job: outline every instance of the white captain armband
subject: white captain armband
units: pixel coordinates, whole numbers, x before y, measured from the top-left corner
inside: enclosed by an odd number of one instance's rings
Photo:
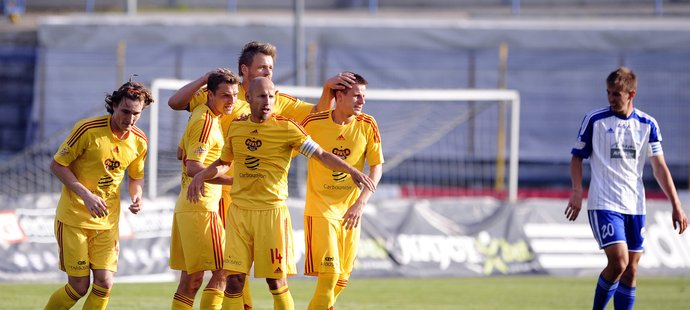
[[[299,152],[308,158],[310,158],[313,154],[320,146],[308,136],[306,140],[304,142],[300,147]]]
[[[652,142],[649,144],[650,152],[650,156],[654,156],[663,155],[663,151],[660,140],[656,142]]]

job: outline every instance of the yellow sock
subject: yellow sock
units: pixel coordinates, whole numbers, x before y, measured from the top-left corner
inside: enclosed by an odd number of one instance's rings
[[[218,289],[212,288],[206,288],[202,293],[200,304],[200,309],[203,310],[209,309],[210,310],[221,310],[222,308],[224,296],[222,291]]]
[[[345,278],[341,278],[337,281],[334,292],[334,297],[336,301],[338,297],[342,291],[346,288],[349,281],[349,280]]]
[[[244,306],[242,293],[236,294],[232,294],[225,291],[224,294],[223,305],[222,309],[225,310],[244,310]]]
[[[338,274],[326,274],[320,273],[318,277],[317,283],[314,294],[310,303],[309,302],[308,310],[324,310],[329,309],[333,306],[335,302],[334,289],[338,280]]]
[[[188,297],[177,293],[175,293],[172,303],[172,305],[171,309],[174,310],[188,310],[193,308],[194,300],[194,299]]]
[[[54,292],[49,299],[49,300],[45,307],[45,310],[70,309],[82,296],[77,293],[69,283]]]
[[[83,306],[83,310],[92,310],[90,309],[98,310],[102,310],[106,309],[107,304],[109,300],[110,290],[102,287],[94,283],[91,288],[91,292],[88,296]]]
[[[249,277],[245,277],[244,288],[243,286],[242,295],[244,305],[244,309],[248,310],[253,309],[253,305],[251,295],[250,284]]]
[[[290,292],[287,285],[274,290],[269,290],[273,296],[274,306],[274,310],[294,310],[294,302]]]

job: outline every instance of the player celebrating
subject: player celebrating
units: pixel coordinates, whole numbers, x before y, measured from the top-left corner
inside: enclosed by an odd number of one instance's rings
[[[47,309],[69,309],[88,291],[91,271],[93,275],[93,285],[84,305],[84,309],[105,309],[108,302],[114,274],[117,270],[119,247],[120,187],[126,170],[129,178],[128,191],[132,202],[128,210],[136,215],[143,207],[144,166],[147,149],[147,136],[135,125],[144,109],[153,102],[150,92],[141,84],[130,80],[105,98],[105,107],[109,114],[77,122],[67,139],[63,142],[50,165],[51,172],[58,177],[63,184],[61,196],[56,211],[55,228],[59,257],[59,268],[68,274],[68,283],[53,293],[45,307]]]
[[[235,158],[240,160],[233,168],[232,206],[228,209],[227,226],[227,237],[224,266],[229,272],[223,309],[243,309],[242,298],[242,289],[245,278],[254,263],[254,277],[265,278],[273,296],[275,309],[294,309],[294,303],[287,285],[287,276],[296,273],[293,249],[292,227],[289,213],[284,201],[287,197],[287,179],[292,149],[308,157],[313,157],[334,170],[351,174],[355,184],[361,184],[373,191],[376,187],[371,179],[334,155],[323,151],[294,121],[272,114],[275,97],[274,84],[267,78],[258,76],[250,84],[247,94],[247,99],[251,108],[251,114],[247,117],[233,121],[228,131],[228,137],[220,159],[194,177],[189,187],[190,199],[195,201],[205,194],[204,181],[219,174],[218,167],[227,167]]]
[[[256,77],[264,77],[271,79],[273,75],[273,68],[276,56],[276,47],[268,43],[251,41],[244,46],[238,60],[238,67],[242,82],[239,87],[238,100],[234,106],[232,112],[221,117],[220,122],[224,135],[232,121],[242,115],[250,114],[250,106],[245,100],[245,92],[252,80]],[[208,89],[205,88],[211,71],[179,89],[168,101],[169,106],[175,110],[185,110],[194,111],[198,106],[203,105],[206,101]],[[279,92],[275,100],[274,113],[282,116],[300,121],[312,112],[328,110],[332,107],[330,102],[321,101],[316,105],[299,100],[284,93]],[[331,88],[338,89],[344,87],[349,87],[352,80],[352,75],[341,73],[327,80],[324,86],[323,94],[328,94]],[[221,201],[218,212],[225,226],[225,215],[231,203],[230,193],[231,185],[223,185]],[[252,305],[249,285],[247,284],[243,292],[244,303],[247,308],[251,309]],[[230,175],[232,174],[231,170],[227,170]]]
[[[230,184],[231,179],[221,177],[215,181],[219,184],[204,183],[206,196],[192,204],[187,199],[187,187],[193,176],[220,157],[224,140],[219,122],[220,115],[230,114],[237,99],[239,77],[226,69],[219,69],[209,74],[208,83],[207,102],[193,111],[182,138],[181,149],[183,163],[181,189],[175,208],[171,238],[170,268],[181,271],[180,281],[172,303],[172,309],[192,309],[195,296],[203,280],[204,271],[211,270],[212,276],[202,294],[201,309],[220,309],[222,306],[225,278],[222,266],[224,239],[224,231],[218,211],[221,195],[221,183]]]
[[[682,208],[669,170],[665,162],[661,144],[662,138],[657,121],[649,115],[633,107],[633,100],[636,94],[637,82],[635,74],[629,68],[621,67],[609,74],[606,81],[609,107],[593,111],[586,115],[580,129],[577,142],[572,150],[571,168],[572,192],[564,214],[571,222],[576,219],[581,209],[583,197],[582,178],[582,159],[591,157],[591,179],[587,209],[591,228],[600,248],[604,249],[608,262],[599,277],[594,296],[593,309],[604,309],[613,295],[615,309],[632,309],[635,300],[637,267],[643,251],[646,206],[642,174],[646,156],[650,158],[654,176],[661,188],[671,202],[673,226],[682,234],[688,226],[688,220]]]
[[[363,209],[372,193],[369,189],[365,188],[361,190],[350,182],[350,175],[331,170],[311,159],[308,166],[306,205],[304,212],[305,242],[305,274],[309,276],[318,276],[317,286],[313,297],[309,305],[309,309],[332,309],[338,296],[347,285],[356,256],[361,229],[360,225]],[[366,160],[369,166],[369,177],[377,184],[382,174],[383,157],[378,127],[374,118],[361,112],[364,105],[367,81],[361,75],[352,73],[355,79],[354,85],[350,88],[332,91],[329,100],[334,97],[336,102],[335,109],[310,115],[301,123],[308,134],[323,148],[331,152],[362,172]]]

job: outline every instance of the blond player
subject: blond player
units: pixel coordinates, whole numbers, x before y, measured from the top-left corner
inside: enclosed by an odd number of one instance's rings
[[[129,181],[129,193],[132,203],[128,209],[135,215],[142,209],[142,196],[144,181],[144,166],[147,149],[147,136],[135,125],[145,107],[153,102],[150,92],[140,83],[129,81],[104,99],[108,115],[82,120],[77,123],[68,137],[62,144],[51,162],[50,168],[63,184],[61,196],[56,211],[55,228],[59,257],[59,268],[68,274],[68,283],[54,292],[44,309],[69,309],[88,292],[91,272],[93,275],[93,285],[84,305],[84,309],[105,309],[108,302],[114,274],[117,270],[119,246],[120,186],[127,170]]]
[[[332,309],[339,294],[347,286],[357,252],[361,227],[360,225],[363,209],[372,193],[368,188],[361,189],[351,183],[350,175],[330,169],[310,159],[308,166],[307,191],[304,215],[305,239],[305,274],[309,276],[318,276],[317,286],[313,297],[309,305],[309,309]],[[362,113],[364,104],[367,81],[360,75],[352,73],[355,79],[353,87],[342,90],[334,90],[331,95],[336,101],[335,109],[310,115],[301,124],[316,143],[362,172],[366,161],[369,166],[369,177],[377,184],[382,174],[383,157],[380,137],[376,121],[372,116]]]
[[[268,43],[252,41],[244,46],[238,61],[238,67],[242,82],[239,88],[238,99],[231,113],[222,116],[220,121],[224,134],[234,119],[250,113],[250,108],[246,100],[245,91],[249,86],[250,82],[256,77],[264,77],[271,79],[273,75],[273,68],[276,56],[276,47]],[[211,71],[179,89],[168,101],[169,106],[175,110],[184,110],[193,111],[199,106],[205,104],[208,90],[206,86]],[[331,109],[330,102],[320,102],[316,105],[302,101],[284,93],[279,92],[275,99],[274,113],[300,122],[310,113]],[[344,87],[348,87],[353,80],[351,74],[341,73],[327,80],[324,86],[324,94],[328,94],[331,88],[338,89]],[[231,204],[230,190],[231,185],[223,186],[221,201],[218,212],[225,226],[225,213]],[[248,283],[243,292],[245,307],[251,309],[252,305]]]
[[[224,175],[211,182],[204,184],[207,196],[193,203],[187,200],[187,187],[194,175],[219,158],[224,142],[219,120],[222,114],[230,114],[237,99],[239,77],[226,69],[218,69],[209,74],[208,83],[207,102],[192,112],[180,144],[183,165],[182,172],[181,191],[175,208],[171,238],[170,259],[170,268],[181,271],[180,281],[172,302],[172,309],[192,309],[195,296],[202,283],[204,271],[212,270],[212,276],[202,294],[200,305],[201,309],[220,309],[222,305],[225,280],[222,268],[223,262],[224,230],[218,210],[221,197],[221,184],[229,184],[232,180]]]
[[[308,157],[313,157],[333,170],[350,173],[354,183],[375,190],[374,182],[368,177],[332,154],[324,151],[304,132],[303,128],[291,120],[273,114],[275,92],[273,83],[267,78],[257,77],[250,84],[246,95],[252,111],[249,116],[236,120],[230,125],[227,142],[224,147],[221,158],[195,177],[189,187],[190,199],[195,201],[205,196],[204,180],[213,178],[223,172],[221,167],[227,167],[234,159],[238,160],[233,169],[232,205],[228,211],[227,224],[227,237],[224,267],[230,274],[227,281],[224,309],[243,309],[242,289],[246,276],[254,263],[254,275],[258,278],[265,278],[273,296],[275,309],[294,309],[294,303],[287,285],[287,276],[295,274],[296,270],[294,258],[291,220],[285,201],[287,197],[287,178],[292,150],[297,151]]]

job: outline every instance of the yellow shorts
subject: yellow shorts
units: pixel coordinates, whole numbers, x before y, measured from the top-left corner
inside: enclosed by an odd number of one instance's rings
[[[170,249],[170,269],[186,271],[189,275],[199,271],[212,270],[221,270],[223,266],[222,258],[225,239],[225,235],[220,218],[216,212],[203,211],[193,212],[175,212],[173,220]]]
[[[219,203],[218,214],[221,220],[223,226],[221,227],[225,228],[226,224],[227,211],[232,202],[229,187],[227,191],[225,186],[223,189],[221,197]]]
[[[305,244],[305,275],[316,276],[320,273],[335,274],[351,274],[356,256],[360,237],[361,225],[351,230],[346,230],[342,225],[342,220],[331,219],[322,217],[304,216]]]
[[[228,211],[226,231],[227,238],[225,250],[224,269],[229,271],[248,274],[254,263],[254,277],[259,278],[266,278],[279,279],[296,274],[296,265],[294,257],[293,236],[290,214],[286,206],[268,210],[249,210],[241,209],[233,204]]]
[[[119,231],[117,226],[106,230],[98,230],[88,229],[67,225],[61,222],[56,219],[54,227],[58,246],[59,258],[59,268],[70,276],[77,277],[90,276],[90,269],[115,271],[116,273],[117,269],[119,250]]]

